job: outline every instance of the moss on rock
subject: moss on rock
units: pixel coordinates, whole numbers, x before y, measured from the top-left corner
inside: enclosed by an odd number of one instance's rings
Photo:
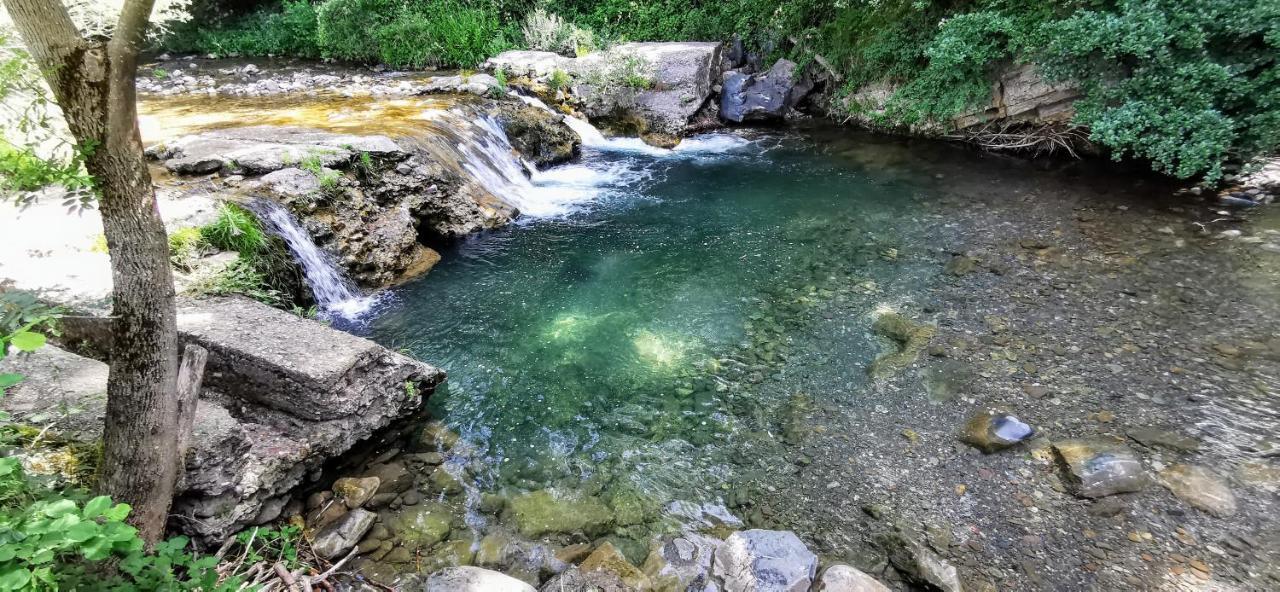
[[[552,533],[581,533],[591,537],[605,533],[614,522],[613,512],[598,499],[569,496],[547,489],[543,489],[515,497],[509,502],[508,516],[522,534],[531,537]]]

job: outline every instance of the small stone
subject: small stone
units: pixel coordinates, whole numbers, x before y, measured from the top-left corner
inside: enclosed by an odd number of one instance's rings
[[[362,478],[344,478],[336,480],[332,488],[336,496],[344,502],[348,508],[353,509],[361,507],[376,494],[380,484],[379,477],[366,477]]]
[[[427,548],[446,539],[451,531],[453,518],[451,509],[446,505],[436,502],[430,502],[402,509],[388,520],[390,528],[394,531],[402,543],[418,548]]]
[[[606,571],[617,575],[625,583],[635,589],[648,588],[648,579],[646,575],[628,561],[617,548],[609,542],[605,542],[594,550],[582,563],[579,568],[584,573],[595,571]]]
[[[1148,480],[1139,456],[1127,447],[1100,440],[1064,440],[1052,444],[1066,480],[1072,485],[1074,493],[1079,497],[1096,498],[1120,493],[1141,491],[1147,484]]]
[[[312,551],[324,558],[333,558],[351,549],[362,539],[372,526],[377,516],[371,512],[361,509],[354,509],[332,524],[317,533],[311,543]]]
[[[1181,434],[1171,429],[1152,427],[1142,427],[1129,430],[1126,434],[1129,438],[1149,448],[1162,447],[1181,452],[1193,452],[1199,448],[1199,441],[1192,437]]]
[[[845,565],[834,565],[824,570],[813,590],[815,592],[890,592],[889,588],[872,577],[852,567]]]
[[[996,409],[989,409],[971,416],[964,426],[960,436],[960,440],[986,453],[997,452],[1022,442],[1034,435],[1034,429],[1014,416]]]

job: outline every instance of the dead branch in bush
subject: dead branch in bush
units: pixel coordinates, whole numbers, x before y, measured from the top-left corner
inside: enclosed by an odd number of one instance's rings
[[[1078,159],[1077,149],[1088,145],[1087,132],[1081,128],[1058,123],[1034,124],[1004,121],[1006,122],[989,122],[975,129],[964,130],[960,133],[947,136],[948,138],[972,143],[989,150],[1017,151],[1031,152],[1036,155],[1051,154],[1061,150]]]

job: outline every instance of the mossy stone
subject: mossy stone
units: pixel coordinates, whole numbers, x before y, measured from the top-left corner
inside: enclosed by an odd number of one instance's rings
[[[588,536],[597,536],[607,531],[614,521],[614,516],[605,504],[594,498],[583,498],[544,489],[520,495],[510,500],[508,508],[509,518],[524,536],[534,537],[549,533],[581,533]]]
[[[452,530],[453,512],[447,505],[436,502],[428,502],[403,509],[391,519],[391,527],[395,532],[398,539],[408,546],[419,548],[426,548],[446,539]]]

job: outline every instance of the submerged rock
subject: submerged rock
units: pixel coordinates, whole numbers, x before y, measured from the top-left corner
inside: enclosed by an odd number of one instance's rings
[[[868,366],[868,374],[876,379],[887,378],[913,363],[936,333],[937,328],[932,325],[917,323],[896,312],[888,312],[878,315],[872,326],[872,333],[890,340],[895,344],[895,350],[881,354]]]
[[[597,536],[604,533],[613,522],[613,516],[608,506],[596,499],[544,489],[516,496],[509,501],[507,512],[510,519],[524,536],[535,537],[549,533],[580,533],[590,536]]]
[[[1028,439],[1035,433],[1034,429],[1014,416],[999,410],[990,409],[974,414],[966,423],[960,435],[960,440],[986,453],[993,453],[1010,447]]]
[[[787,531],[775,531],[754,529],[733,533],[714,553],[713,574],[722,581],[725,592],[804,592],[808,590],[816,574],[817,558],[794,533]]]
[[[453,512],[447,505],[435,502],[431,502],[403,508],[400,512],[389,517],[387,522],[391,530],[395,531],[397,538],[408,546],[425,549],[446,539],[452,530]]]
[[[625,584],[634,589],[648,588],[649,584],[647,576],[628,561],[624,555],[609,542],[605,542],[595,549],[579,566],[580,571],[588,574],[595,571],[603,571],[617,575]]]
[[[822,572],[822,573],[812,592],[890,592],[890,589],[872,577],[861,571],[846,565],[833,565]]]
[[[1170,490],[1175,496],[1194,507],[1219,517],[1230,516],[1236,512],[1237,504],[1234,494],[1225,481],[1208,469],[1197,465],[1176,464],[1160,472],[1158,476],[1160,483]]]
[[[539,592],[631,592],[637,589],[623,581],[619,575],[613,572],[597,570],[586,571],[573,567],[555,576],[542,585]]]
[[[430,575],[421,589],[424,592],[536,592],[535,588],[520,580],[494,571],[468,566],[461,566],[442,569]]]
[[[1075,494],[1081,497],[1093,498],[1142,490],[1149,482],[1140,458],[1135,452],[1125,446],[1101,440],[1077,440],[1056,441],[1052,446],[1067,482],[1071,485]]]
[[[1130,439],[1150,448],[1162,447],[1181,452],[1192,452],[1199,449],[1199,441],[1193,437],[1182,434],[1174,430],[1155,427],[1142,427],[1129,430],[1126,434]]]
[[[710,584],[713,557],[717,548],[723,544],[721,540],[695,533],[687,533],[679,535],[670,535],[659,540],[653,547],[643,566],[643,570],[657,590],[701,590]]]
[[[738,72],[728,72],[724,74],[720,102],[720,117],[733,122],[776,120],[784,119],[813,88],[813,83],[798,71],[798,65],[786,59],[780,59],[766,72],[754,74]]]

